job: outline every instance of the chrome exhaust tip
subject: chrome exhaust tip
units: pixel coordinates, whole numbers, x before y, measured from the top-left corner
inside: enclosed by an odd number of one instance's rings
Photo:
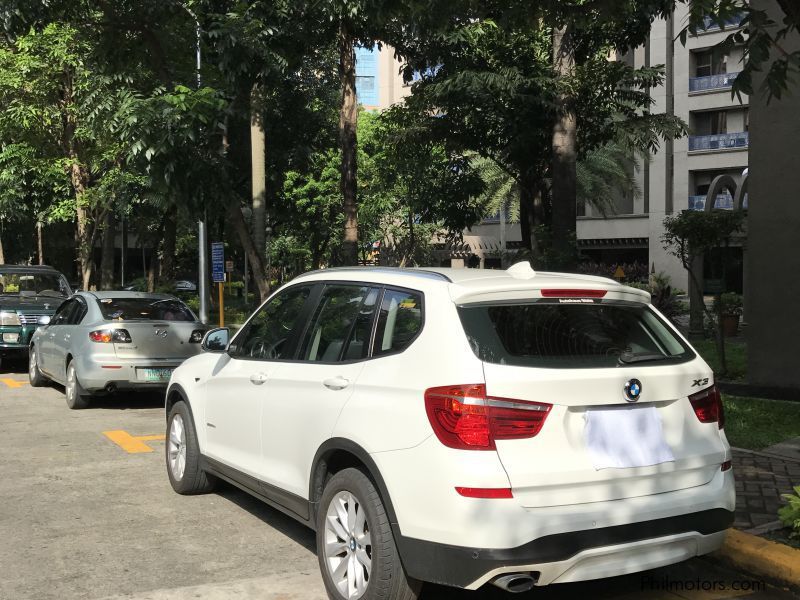
[[[490,582],[498,588],[511,593],[519,593],[526,592],[532,589],[537,582],[537,578],[530,573],[513,573],[499,576]]]

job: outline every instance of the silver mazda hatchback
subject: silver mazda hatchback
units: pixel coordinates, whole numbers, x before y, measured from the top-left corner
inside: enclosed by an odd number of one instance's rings
[[[116,292],[79,292],[63,302],[47,325],[38,329],[32,337],[29,350],[29,378],[32,386],[43,386],[48,379],[64,385],[67,404],[72,409],[87,408],[93,395],[109,394],[119,390],[149,390],[165,388],[174,369],[187,358],[200,352],[201,342],[206,328],[183,302],[171,295],[120,291]]]

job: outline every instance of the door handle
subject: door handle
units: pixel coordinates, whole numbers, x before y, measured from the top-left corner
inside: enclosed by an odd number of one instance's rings
[[[261,385],[267,381],[268,377],[265,373],[256,373],[251,375],[249,379],[253,384],[257,385]]]
[[[329,378],[324,380],[323,383],[324,386],[332,390],[339,390],[344,389],[349,386],[350,383],[349,380],[340,376]]]

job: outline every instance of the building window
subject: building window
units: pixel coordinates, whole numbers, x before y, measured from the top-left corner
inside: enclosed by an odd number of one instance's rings
[[[356,66],[356,91],[358,102],[366,106],[377,106],[379,102],[378,60],[379,52],[377,45],[372,48],[357,47],[355,50]]]
[[[699,112],[694,115],[694,135],[713,135],[727,133],[727,111],[722,110],[716,111]]]
[[[727,56],[711,49],[695,53],[695,77],[703,77],[727,73]]]

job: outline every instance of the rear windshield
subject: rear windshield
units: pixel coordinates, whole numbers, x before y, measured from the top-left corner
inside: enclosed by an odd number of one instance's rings
[[[104,298],[97,301],[104,319],[116,321],[145,320],[174,321],[195,321],[195,317],[187,306],[178,300],[172,299],[132,298]]]
[[[682,362],[693,358],[695,353],[646,305],[616,303],[562,304],[549,302],[460,306],[458,310],[465,331],[475,354],[485,362],[530,367],[559,368],[592,368],[611,367],[637,363],[650,364]]]

